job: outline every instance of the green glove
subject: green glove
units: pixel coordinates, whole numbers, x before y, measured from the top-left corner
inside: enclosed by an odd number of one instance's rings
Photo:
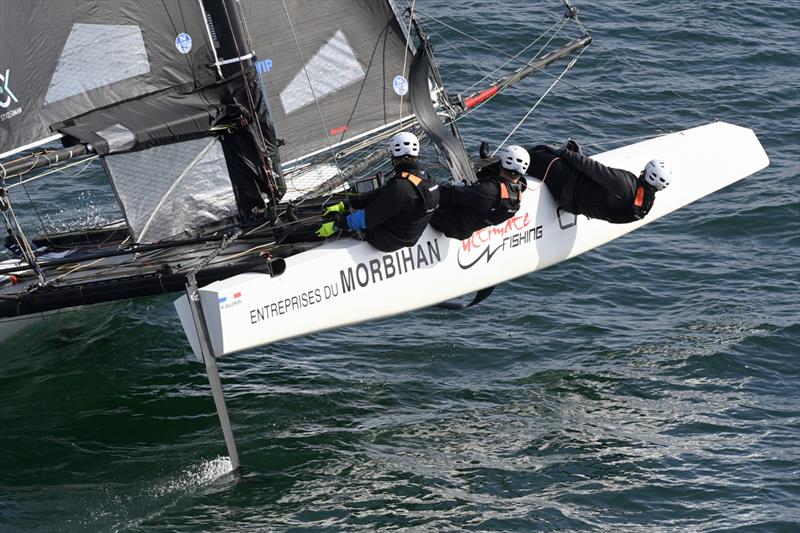
[[[322,238],[326,238],[331,236],[335,234],[337,230],[336,230],[334,221],[331,222],[323,223],[320,227],[315,233],[318,237]]]
[[[345,206],[343,202],[338,203],[333,205],[326,208],[323,213],[323,218],[333,214],[337,214],[341,213],[345,211]]]

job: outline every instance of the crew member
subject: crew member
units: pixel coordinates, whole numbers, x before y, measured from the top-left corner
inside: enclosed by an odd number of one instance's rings
[[[606,166],[583,155],[574,141],[565,148],[549,145],[539,145],[529,150],[531,164],[527,174],[543,180],[555,200],[565,211],[615,223],[628,223],[644,218],[652,207],[656,193],[666,188],[671,180],[671,172],[663,161],[655,159],[648,162],[638,177],[629,171]]]
[[[419,139],[410,132],[401,132],[391,138],[389,143],[395,175],[383,186],[365,195],[351,195],[346,206],[343,201],[326,209],[324,216],[334,215],[334,221],[324,223],[316,232],[317,237],[328,237],[340,231],[363,232],[363,239],[379,250],[389,252],[415,244],[423,232],[439,203],[439,186],[428,180],[425,172],[418,163],[420,148]],[[347,206],[357,210],[351,213],[347,213]]]
[[[478,181],[470,185],[460,186],[443,186],[440,190],[440,207],[431,220],[432,227],[443,232],[446,236],[462,240],[471,236],[474,231],[489,226],[499,224],[512,217],[519,210],[522,194],[526,187],[526,182],[523,176],[531,162],[528,152],[520,146],[510,145],[500,152],[500,161],[484,168],[478,174]]]

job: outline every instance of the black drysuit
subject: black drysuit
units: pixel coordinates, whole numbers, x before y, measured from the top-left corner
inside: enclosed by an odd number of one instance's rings
[[[383,186],[367,194],[351,196],[349,202],[350,207],[364,211],[347,217],[349,229],[363,230],[365,240],[380,251],[389,252],[415,244],[423,232],[439,202],[439,193],[438,186],[427,179],[425,172],[414,162],[402,162],[395,167],[395,175]],[[422,179],[418,180],[408,176]]]
[[[528,150],[532,161],[526,173],[539,179],[543,179],[554,199],[565,211],[615,223],[627,223],[643,218],[651,208],[656,189],[626,170],[608,167],[580,153],[549,145],[541,145]]]
[[[442,232],[448,237],[462,240],[471,236],[475,230],[500,223],[512,217],[519,207],[520,196],[526,185],[524,178],[520,178],[516,184],[512,184],[510,180],[505,180],[498,175],[499,164],[484,168],[478,175],[479,180],[473,184],[465,186],[444,186],[440,188],[440,206],[431,220],[431,226]],[[512,198],[502,199],[501,184],[504,181]]]

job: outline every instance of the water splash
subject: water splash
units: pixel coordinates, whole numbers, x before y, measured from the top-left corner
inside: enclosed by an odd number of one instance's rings
[[[152,491],[152,495],[161,497],[177,493],[188,493],[193,492],[200,488],[210,484],[224,476],[233,472],[232,464],[229,457],[221,456],[209,461],[204,461],[197,465],[193,465],[183,470],[179,475],[172,479],[167,480],[155,487]]]

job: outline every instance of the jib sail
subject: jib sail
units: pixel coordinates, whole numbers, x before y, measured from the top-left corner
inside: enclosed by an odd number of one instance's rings
[[[281,150],[282,161],[295,161],[319,153],[329,152],[330,148],[378,131],[411,115],[406,94],[408,70],[412,55],[405,32],[396,15],[392,3],[386,0],[354,0],[330,1],[308,0],[241,0],[240,5],[253,48],[259,59],[258,69],[268,97],[270,113],[275,122],[278,136],[285,143]]]

